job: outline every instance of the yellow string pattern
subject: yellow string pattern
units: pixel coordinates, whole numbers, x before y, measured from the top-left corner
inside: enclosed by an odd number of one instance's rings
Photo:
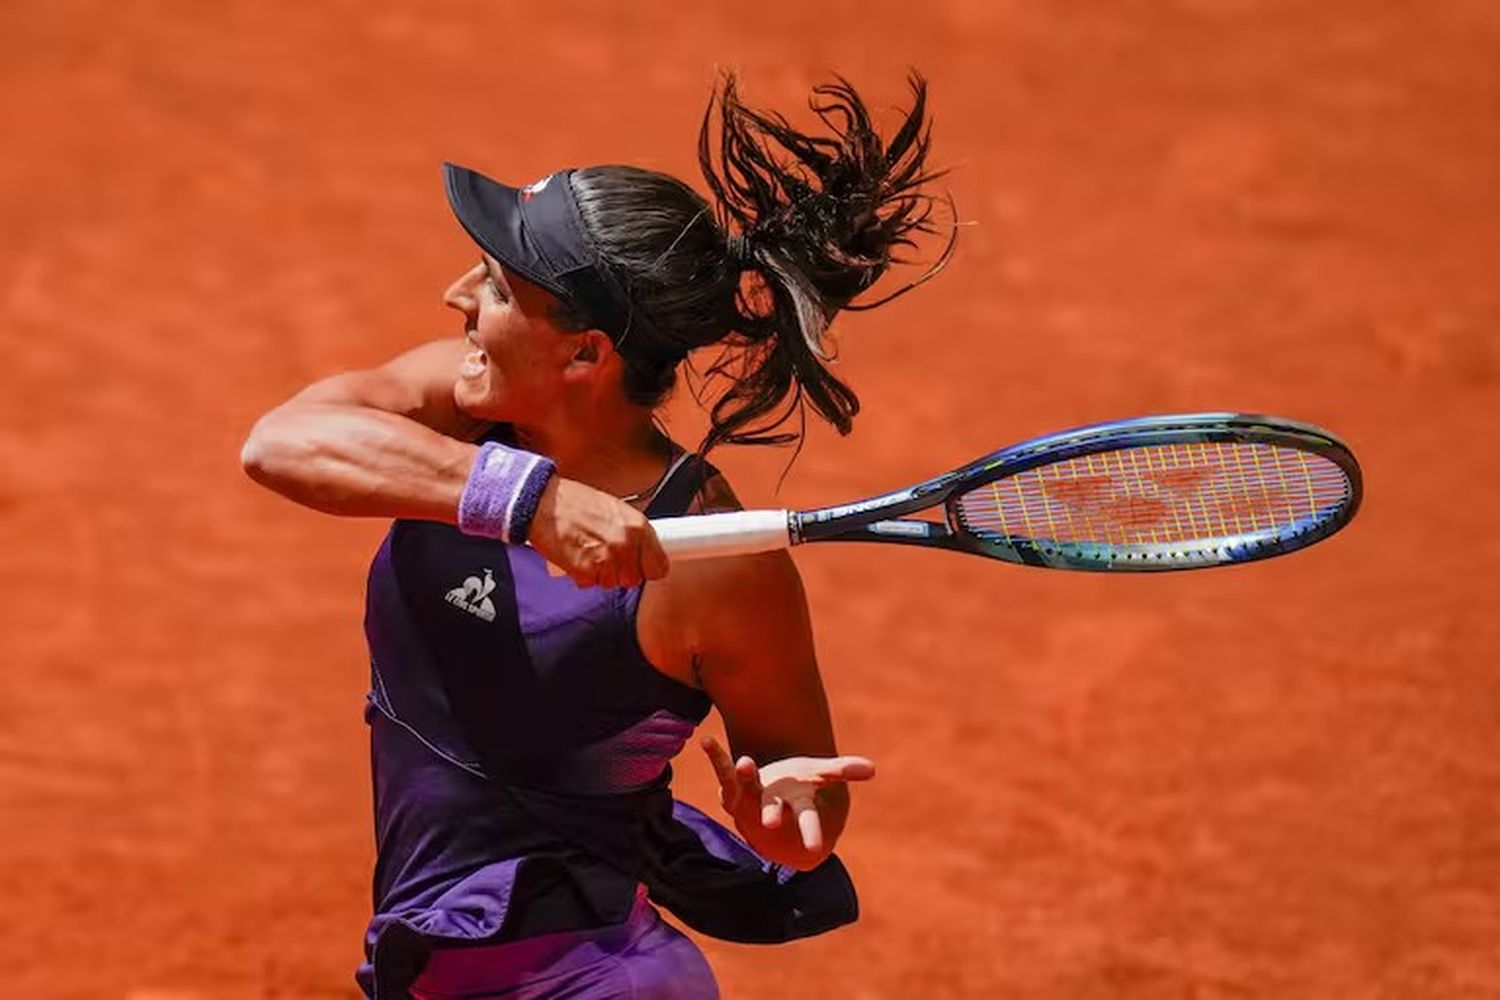
[[[1135,545],[1188,543],[1271,531],[1286,532],[1324,520],[1345,504],[1350,492],[1349,480],[1335,462],[1300,449],[1258,443],[1210,442],[1157,445],[1092,454],[1036,468],[986,485],[960,497],[955,505],[962,524],[982,536],[1082,544]]]

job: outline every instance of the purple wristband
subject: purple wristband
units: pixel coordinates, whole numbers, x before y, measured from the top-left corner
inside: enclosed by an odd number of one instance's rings
[[[555,465],[549,458],[487,441],[481,448],[460,498],[458,517],[458,528],[466,534],[497,538],[511,544],[524,544],[542,494],[555,470]]]

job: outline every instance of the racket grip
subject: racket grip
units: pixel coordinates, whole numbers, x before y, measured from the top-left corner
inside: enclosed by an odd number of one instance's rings
[[[790,547],[789,510],[752,510],[713,514],[653,519],[651,525],[669,557],[674,560],[710,558],[772,551]]]

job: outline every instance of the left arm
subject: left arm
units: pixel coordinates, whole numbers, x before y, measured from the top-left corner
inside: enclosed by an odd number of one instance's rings
[[[683,637],[678,648],[692,658],[692,671],[723,717],[734,758],[710,738],[702,743],[720,780],[722,801],[742,836],[765,858],[803,870],[818,866],[832,850],[847,821],[850,800],[846,782],[873,777],[873,764],[862,757],[837,757],[829,709],[816,661],[806,597],[793,562],[785,552],[681,564],[668,579],[647,589],[659,589],[655,618],[673,624]]]

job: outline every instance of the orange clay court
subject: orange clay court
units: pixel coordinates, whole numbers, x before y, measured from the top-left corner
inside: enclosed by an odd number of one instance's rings
[[[908,65],[929,76],[938,162],[964,222],[957,259],[932,283],[877,312],[840,317],[841,368],[865,404],[849,439],[819,429],[778,492],[785,452],[718,454],[749,506],[813,506],[900,487],[1031,435],[1097,420],[1160,412],[1231,409],[1277,413],[1325,425],[1349,441],[1365,466],[1366,505],[1349,530],[1303,553],[1235,569],[1124,578],[1040,571],[890,546],[813,546],[799,554],[842,748],[878,761],[840,848],[862,891],[861,921],[828,937],[771,949],[703,942],[728,998],[1500,998],[1500,720],[1496,408],[1500,401],[1500,8],[1488,0],[1393,2],[1258,0],[691,4],[379,2],[187,3],[12,0],[0,15],[0,379],[0,844],[0,960],[7,996],[30,1000],[352,998],[373,854],[363,704],[362,579],[383,524],[321,517],[252,486],[237,455],[253,418],[309,381],[458,331],[439,294],[474,251],[444,203],[438,164],[449,158],[519,183],[565,165],[628,161],[696,180],[694,138],[716,67],[737,67],[748,99],[801,116],[809,87],[841,71],[882,107],[903,103]],[[713,775],[698,755],[682,757],[679,794],[716,811]],[[691,442],[703,425],[682,392],[672,426]]]

